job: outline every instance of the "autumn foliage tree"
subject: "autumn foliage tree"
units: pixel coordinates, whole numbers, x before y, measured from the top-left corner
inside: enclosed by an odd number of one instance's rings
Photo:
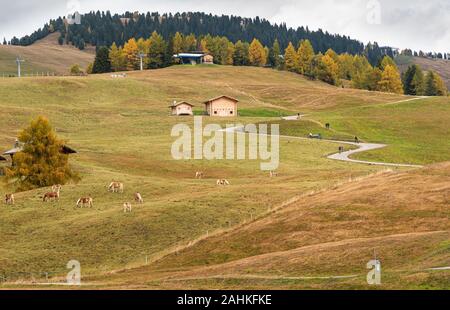
[[[258,39],[254,39],[250,45],[249,50],[249,61],[251,65],[256,66],[265,66],[267,62],[267,57],[266,52],[263,46]]]
[[[303,40],[300,44],[298,51],[298,72],[306,76],[312,77],[313,73],[312,62],[314,58],[315,54],[314,50],[309,40]]]
[[[428,96],[446,96],[447,94],[447,89],[445,84],[442,79],[438,74],[433,71],[429,71],[426,76],[425,79],[424,85],[425,89],[425,95]]]
[[[380,91],[387,92],[389,92],[399,94],[403,94],[403,87],[399,72],[398,71],[395,67],[389,64],[387,64],[382,74],[381,78],[382,79],[378,82]]]
[[[56,184],[65,184],[71,180],[78,181],[79,177],[77,173],[73,171],[69,165],[69,157],[61,152],[64,142],[57,137],[48,120],[41,116],[32,121],[30,125],[21,132],[18,138],[23,145],[22,151],[14,155],[14,165],[10,168],[6,168],[6,181],[15,185],[18,190],[29,190],[34,188],[50,186]]]
[[[292,72],[296,72],[298,68],[298,56],[292,43],[290,42],[288,46],[285,50],[284,61],[285,70]]]
[[[112,70],[115,71],[121,71],[126,69],[126,57],[124,53],[122,48],[117,46],[114,42],[109,52],[109,57],[111,64]]]
[[[125,44],[123,48],[123,52],[125,56],[128,70],[135,70],[139,68],[140,63],[138,55],[139,53],[137,42],[134,38],[132,38]]]
[[[338,65],[333,59],[330,55],[327,54],[319,58],[317,72],[317,78],[323,81],[332,85],[337,85],[339,82],[339,70]]]

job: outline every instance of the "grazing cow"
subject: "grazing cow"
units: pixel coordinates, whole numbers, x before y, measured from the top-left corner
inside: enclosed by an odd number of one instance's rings
[[[111,183],[108,187],[108,191],[115,193],[123,193],[124,191],[124,187],[123,183],[117,182],[111,182]]]
[[[62,188],[62,186],[58,184],[54,185],[52,187],[52,192],[56,192],[61,190]]]
[[[270,176],[271,178],[279,176],[278,175],[278,173],[274,171],[270,171]]]
[[[131,203],[127,202],[123,204],[124,213],[131,212],[132,212],[132,207]]]
[[[6,194],[5,197],[5,204],[10,205],[14,205],[15,203],[14,195],[12,194]]]
[[[225,179],[221,179],[217,180],[217,185],[222,186],[226,186],[230,185],[229,181]]]
[[[52,200],[54,201],[59,200],[60,195],[60,191],[58,188],[56,192],[51,192],[47,193],[43,196],[43,200],[44,202]]]
[[[86,206],[90,208],[94,207],[93,206],[93,198],[89,197],[83,197],[78,200],[76,206],[82,208]]]
[[[139,193],[135,193],[135,201],[138,203],[142,203],[140,204],[144,203],[144,201],[141,194]]]
[[[204,178],[204,173],[199,171],[197,172],[196,173],[195,179],[196,177],[196,179],[200,179]]]

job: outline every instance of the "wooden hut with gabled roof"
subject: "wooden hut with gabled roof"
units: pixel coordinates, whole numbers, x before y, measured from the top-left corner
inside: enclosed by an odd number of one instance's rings
[[[175,100],[172,105],[169,106],[170,109],[171,107],[171,115],[178,116],[193,116],[193,107],[195,106],[185,101],[179,102],[178,104]]]
[[[2,155],[9,155],[11,158],[12,164],[14,164],[14,155],[17,153],[21,152],[23,149],[23,143],[20,143],[18,139],[16,139],[13,148],[9,150],[4,152]],[[66,145],[63,145],[61,148],[60,153],[65,154],[75,154],[78,152],[77,151],[70,147]]]
[[[204,102],[207,115],[211,116],[222,117],[234,117],[238,116],[238,100],[234,98],[224,95],[217,97]]]

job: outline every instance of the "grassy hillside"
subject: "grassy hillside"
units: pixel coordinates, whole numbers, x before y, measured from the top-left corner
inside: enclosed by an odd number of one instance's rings
[[[414,64],[418,64],[423,70],[427,71],[432,70],[438,73],[442,77],[446,84],[448,89],[450,89],[450,60],[435,59],[431,59],[419,57],[414,57],[399,55],[395,60],[399,67],[402,72],[406,71],[409,65]]]
[[[212,66],[179,66],[160,70],[130,73],[127,78],[117,79],[104,75],[84,77],[0,79],[0,149],[9,149],[19,130],[28,124],[31,118],[41,115],[48,117],[60,136],[79,152],[71,157],[73,165],[82,175],[81,183],[64,186],[60,202],[43,204],[40,198],[48,189],[41,189],[16,194],[17,204],[13,207],[0,206],[0,274],[10,280],[24,279],[29,281],[31,272],[37,278],[44,272],[64,274],[67,260],[80,259],[84,275],[103,274],[115,270],[144,265],[146,258],[151,261],[191,242],[241,225],[289,202],[295,197],[330,188],[351,178],[368,176],[385,168],[331,161],[325,156],[337,151],[338,143],[282,138],[281,143],[281,163],[278,178],[271,178],[259,169],[259,161],[173,161],[169,152],[174,139],[169,135],[173,125],[180,123],[192,124],[192,118],[170,117],[167,106],[174,101],[186,100],[196,105],[195,109],[200,112],[204,100],[224,94],[238,98],[244,116],[234,119],[205,118],[204,122],[239,123],[279,122],[277,115],[288,115],[300,112],[307,114],[308,120],[282,123],[282,133],[303,135],[309,131],[323,131],[322,121],[332,119],[333,128],[328,137],[348,138],[356,133],[367,139],[383,125],[385,131],[396,130],[397,119],[401,119],[406,111],[393,109],[389,117],[376,122],[365,122],[364,131],[355,130],[360,121],[359,114],[350,112],[375,108],[410,98],[402,96],[337,88],[318,82],[309,81],[297,75],[268,69]],[[134,191],[143,193],[145,204],[134,207],[133,213],[124,215],[121,204],[132,200]],[[440,140],[429,139],[428,154],[435,160],[444,160]],[[443,128],[432,124],[432,120],[445,121],[449,114],[429,112],[428,131],[434,134]],[[94,209],[75,209],[75,202],[82,195],[94,196]],[[125,183],[125,194],[109,194],[105,188],[114,179]],[[414,101],[421,112],[420,104],[426,105],[430,111],[445,111],[443,102],[437,101]],[[392,140],[393,146],[416,143],[415,135],[405,135],[406,141]],[[227,178],[232,183],[230,187],[218,188],[214,182],[219,178]],[[240,256],[219,255],[217,263],[246,257]],[[340,220],[325,214],[324,220],[332,227]],[[427,221],[422,225],[433,231],[440,221]],[[195,171],[204,170],[206,179],[194,180]],[[400,159],[387,152],[383,157],[390,161]],[[0,195],[13,190],[1,186]],[[247,246],[254,256],[259,250]],[[418,117],[421,113],[412,113],[410,117]],[[297,247],[301,243],[287,243]],[[325,237],[317,242],[328,242]],[[412,159],[419,159],[413,152]],[[394,230],[387,225],[386,231]]]
[[[301,198],[288,206],[231,231],[211,237],[185,249],[167,256],[147,267],[119,273],[107,278],[107,284],[132,283],[129,279],[150,286],[204,288],[281,288],[295,289],[304,288],[369,288],[365,281],[366,270],[365,266],[375,253],[382,262],[383,278],[383,288],[448,288],[449,271],[433,272],[426,269],[450,265],[449,218],[450,163],[446,163],[419,170],[407,172],[387,172],[371,177],[350,182],[329,190]],[[351,276],[343,279],[327,279],[333,276]]]
[[[262,109],[271,108],[286,112],[288,106],[261,103],[250,94],[242,93],[239,85],[258,87],[276,83],[281,86],[285,80],[288,86],[306,90],[308,85],[332,92],[334,88],[300,79],[295,75],[254,68],[206,68],[176,67],[163,70],[131,74],[127,79],[114,79],[107,75],[84,78],[39,78],[5,79],[0,81],[1,117],[0,145],[3,150],[10,147],[19,129],[24,127],[32,117],[42,114],[48,116],[58,132],[80,154],[72,156],[73,163],[83,176],[81,184],[64,186],[60,202],[44,204],[39,199],[48,188],[16,194],[17,206],[0,209],[2,250],[1,271],[6,274],[21,272],[61,271],[70,258],[79,258],[86,272],[111,270],[142,263],[146,255],[151,257],[170,247],[186,243],[206,233],[236,225],[273,207],[298,194],[330,186],[350,176],[365,175],[380,169],[366,166],[349,166],[345,163],[331,162],[324,157],[338,148],[335,144],[312,141],[282,141],[280,178],[270,180],[267,173],[259,171],[259,161],[173,161],[170,155],[171,144],[174,140],[170,135],[172,126],[180,122],[192,123],[192,118],[170,118],[167,105],[174,100],[188,100],[200,107],[203,100],[225,93],[240,98],[242,107],[257,113]],[[132,215],[124,215],[121,208],[123,202],[131,200],[134,191],[140,191],[147,202],[142,206],[136,206]],[[91,194],[94,198],[95,209],[78,210],[73,207],[79,197]],[[113,179],[125,182],[125,195],[107,194],[106,187]],[[232,185],[228,188],[219,191],[214,181],[219,178],[228,178]],[[242,118],[235,120],[208,119],[224,124],[229,121],[258,122],[265,118]],[[371,95],[359,101],[355,93],[340,95],[354,100],[352,104],[361,104],[371,100]],[[205,171],[207,178],[198,182],[192,178],[199,169]],[[236,73],[242,77],[240,82],[235,81]],[[274,191],[267,191],[268,183]],[[2,189],[2,194],[11,189]]]
[[[450,134],[449,120],[450,110],[450,97],[436,97],[397,103],[363,107],[358,107],[336,111],[330,111],[312,114],[309,117],[319,120],[323,123],[329,122],[336,131],[351,133],[366,141],[389,144],[387,148],[365,153],[358,154],[357,158],[366,160],[414,164],[427,164],[446,161],[450,161],[450,142],[447,138]]]
[[[15,61],[18,56],[26,61],[22,65],[22,74],[26,75],[39,73],[43,73],[47,74],[47,72],[59,74],[68,74],[70,67],[74,64],[78,64],[85,70],[88,64],[94,61],[95,53],[95,49],[87,46],[86,50],[82,51],[70,45],[59,45],[57,41],[59,34],[54,33],[39,41],[30,46],[18,46],[0,45],[0,77],[4,75],[17,75],[17,66]]]

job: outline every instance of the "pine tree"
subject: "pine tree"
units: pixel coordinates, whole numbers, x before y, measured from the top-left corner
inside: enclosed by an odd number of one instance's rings
[[[442,79],[438,74],[433,71],[429,71],[425,79],[425,95],[428,96],[446,96],[447,94],[447,89]]]
[[[313,48],[309,40],[303,40],[300,44],[298,51],[298,72],[306,76],[311,76],[312,74],[312,61],[314,57],[315,53]]]
[[[5,39],[4,37],[3,44],[3,45],[7,45],[6,37]]]
[[[387,64],[382,74],[382,76],[380,82],[378,83],[380,91],[401,94],[403,93],[403,86],[401,80],[400,75],[397,69],[393,66],[389,64]]]
[[[292,43],[290,42],[288,46],[285,51],[284,60],[285,71],[286,70],[292,72],[296,72],[298,68],[298,56]]]
[[[164,62],[166,47],[167,49],[166,43],[161,35],[160,35],[155,31],[154,31],[149,39],[149,49],[148,56],[149,62],[148,66],[151,70],[152,69],[160,68],[164,66]]]
[[[269,52],[269,64],[270,64],[272,68],[278,69],[280,66],[280,54],[281,52],[279,43],[277,39],[274,42],[272,47]]]
[[[422,71],[420,67],[419,66],[414,64],[414,65],[409,66],[406,72],[404,73],[403,78],[404,93],[407,95],[423,95],[424,91],[424,76]]]
[[[109,49],[106,47],[100,47],[97,52],[96,55],[93,66],[92,73],[96,74],[99,73],[104,73],[111,72],[111,63],[109,59]]]
[[[40,116],[32,121],[30,125],[21,132],[19,136],[19,140],[23,145],[22,151],[14,155],[14,166],[10,168],[5,169],[7,181],[13,182],[18,189],[23,191],[33,189],[39,187],[44,187],[56,184],[65,184],[71,180],[77,181],[79,178],[69,165],[69,157],[61,152],[64,142],[58,139],[54,131],[49,122],[46,118]]]
[[[233,58],[233,64],[236,66],[245,66],[249,65],[249,57],[248,59],[249,53],[249,45],[246,41],[245,43],[240,40],[236,42],[235,47]]]

